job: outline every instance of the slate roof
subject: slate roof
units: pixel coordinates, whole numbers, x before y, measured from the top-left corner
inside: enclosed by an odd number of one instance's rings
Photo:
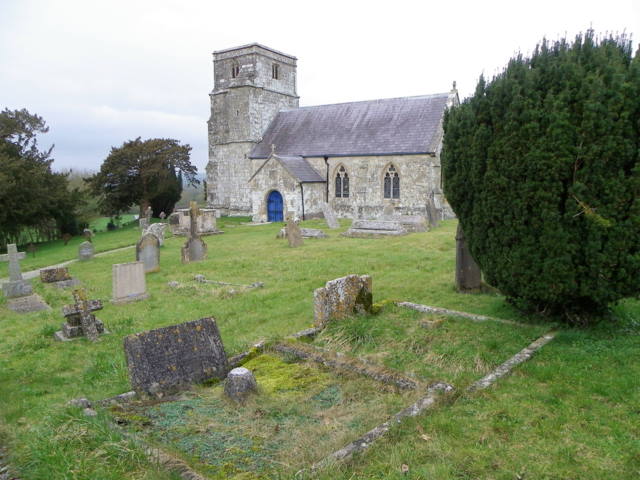
[[[269,158],[272,143],[277,153],[286,156],[318,157],[327,156],[349,156],[434,153],[439,128],[446,106],[449,93],[424,96],[396,98],[297,108],[279,112],[265,131],[262,141],[253,148],[249,158]]]
[[[302,156],[289,156],[273,155],[274,159],[282,164],[285,169],[296,179],[301,183],[317,183],[326,181]],[[252,176],[249,181],[255,177],[269,161],[269,159],[264,162]]]

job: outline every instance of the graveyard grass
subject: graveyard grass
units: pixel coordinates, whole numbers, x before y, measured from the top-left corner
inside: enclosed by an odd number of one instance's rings
[[[71,293],[33,281],[34,288],[54,309],[20,316],[7,309],[4,297],[0,302],[0,444],[7,445],[21,479],[178,479],[176,475],[149,462],[136,438],[125,437],[111,425],[118,412],[100,409],[96,418],[85,417],[80,409],[65,406],[69,399],[84,396],[96,400],[130,390],[121,339],[129,334],[208,316],[216,317],[228,355],[242,352],[261,339],[275,340],[312,325],[312,292],[329,280],[352,273],[372,275],[374,301],[403,300],[519,321],[524,325],[481,323],[408,311],[387,303],[377,315],[358,316],[326,329],[312,344],[392,368],[426,382],[439,379],[453,383],[458,390],[434,411],[405,421],[363,453],[344,464],[330,466],[316,474],[321,479],[476,479],[555,478],[608,479],[640,477],[640,302],[630,299],[613,308],[614,322],[580,330],[555,325],[558,336],[531,359],[486,391],[468,394],[462,390],[553,327],[531,318],[523,318],[497,294],[460,295],[453,288],[456,221],[448,221],[434,231],[381,240],[343,238],[330,229],[328,239],[305,239],[303,247],[292,249],[275,237],[282,225],[244,226],[239,219],[221,219],[222,235],[205,237],[210,259],[187,265],[179,263],[183,237],[169,237],[161,251],[161,271],[146,276],[150,300],[124,305],[111,305],[111,264],[133,261],[133,248],[69,266],[70,273],[87,287],[89,297],[105,300],[105,308],[96,314],[111,332],[94,345],[83,339],[65,343],[54,342],[52,335],[63,321],[59,308],[72,302]],[[247,404],[247,415],[276,408],[273,390],[294,380],[281,370],[303,368],[316,390],[303,393],[319,399],[318,408],[344,408],[347,421],[337,425],[333,448],[354,439],[409,402],[410,395],[376,392],[366,401],[372,381],[331,374],[321,368],[268,354],[250,360],[265,395],[265,405]],[[292,467],[319,459],[309,455],[299,459],[300,448],[281,449],[268,466],[244,474],[232,464],[205,471],[180,448],[190,442],[200,445],[210,423],[224,431],[226,415],[207,418],[206,409],[216,405],[220,385],[198,386],[180,401],[205,406],[174,430],[154,429],[147,419],[170,417],[181,402],[159,404],[149,411],[120,413],[129,429],[183,458],[212,478],[292,478]],[[77,257],[76,239],[67,246],[55,241],[21,263],[24,271]],[[97,251],[131,245],[140,235],[136,228],[100,233],[93,239]],[[297,432],[311,435],[298,441],[312,450],[316,426],[302,425],[306,410],[293,407],[307,387],[289,383],[291,415],[299,414]],[[266,287],[241,293],[232,287],[219,288],[193,281],[194,274],[204,274],[208,279],[244,284],[262,281]],[[257,423],[247,435],[268,436],[274,425]],[[336,392],[357,399],[353,405],[336,400]],[[232,459],[242,445],[230,444],[224,452]],[[302,226],[324,229],[324,221],[307,221]],[[372,413],[363,421],[358,401]],[[182,434],[183,444],[170,441],[177,430]],[[387,399],[370,406],[375,394]],[[425,320],[436,321],[433,329],[421,325]],[[167,287],[168,281],[179,281],[180,288]],[[404,463],[410,468],[406,475],[400,471]]]

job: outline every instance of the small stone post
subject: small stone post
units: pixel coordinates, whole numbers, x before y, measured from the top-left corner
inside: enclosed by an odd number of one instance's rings
[[[479,292],[481,289],[481,272],[479,267],[473,258],[469,249],[460,223],[458,223],[456,235],[456,268],[455,277],[456,289],[461,293],[466,293]]]

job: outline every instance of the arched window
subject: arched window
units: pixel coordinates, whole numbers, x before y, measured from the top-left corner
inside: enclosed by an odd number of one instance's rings
[[[232,78],[236,78],[239,74],[240,69],[239,65],[233,63],[231,73],[232,74]]]
[[[349,198],[349,178],[344,166],[341,166],[336,174],[335,181],[335,196],[339,198]]]
[[[390,165],[387,170],[384,177],[384,183],[383,187],[384,193],[384,198],[400,199],[400,182],[398,173],[393,165]]]

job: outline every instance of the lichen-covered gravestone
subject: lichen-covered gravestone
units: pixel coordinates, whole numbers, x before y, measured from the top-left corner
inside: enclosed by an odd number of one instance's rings
[[[238,367],[231,370],[228,374],[224,384],[224,391],[226,396],[237,403],[243,403],[251,393],[257,393],[257,383],[252,372],[246,368],[242,367]]]
[[[32,294],[32,287],[30,283],[23,279],[20,267],[19,260],[24,259],[27,255],[23,252],[18,252],[16,244],[7,244],[7,254],[0,255],[0,261],[5,261],[9,263],[9,282],[2,283],[2,287],[5,297],[10,298],[23,297]]]
[[[335,213],[329,204],[323,201],[322,205],[322,209],[325,220],[329,229],[335,229],[340,228],[339,223],[336,218]]]
[[[62,310],[63,315],[67,321],[62,326],[61,330],[54,333],[54,339],[61,341],[68,341],[83,336],[87,336],[91,341],[96,340],[98,335],[105,333],[104,324],[91,313],[103,308],[101,300],[87,300],[85,289],[74,290],[74,304],[64,306]]]
[[[167,225],[164,223],[155,223],[148,226],[143,232],[142,237],[148,234],[152,234],[157,238],[159,242],[159,246],[163,246],[165,230]]]
[[[80,261],[86,261],[92,259],[94,255],[95,250],[93,245],[91,242],[85,241],[80,244],[78,248],[78,255]]]
[[[354,274],[332,280],[326,283],[325,287],[314,290],[314,318],[316,326],[322,328],[330,321],[344,318],[357,313],[366,313],[371,311],[372,303],[372,278],[368,275],[357,275]]]
[[[160,270],[160,244],[157,237],[151,234],[145,234],[136,244],[136,260],[143,263],[145,273],[156,272]]]
[[[117,304],[146,299],[149,295],[146,291],[146,284],[144,266],[143,262],[129,262],[131,263],[117,264],[112,265],[113,273],[112,283],[113,289],[113,297],[112,301]]]
[[[182,248],[181,251],[182,263],[189,263],[195,261],[200,261],[205,259],[207,255],[207,245],[200,237],[198,233],[198,224],[197,219],[199,212],[196,202],[190,202],[190,229],[189,238]]]
[[[433,198],[427,198],[426,205],[426,210],[428,222],[430,227],[434,228],[438,227],[441,214],[436,207],[435,202]]]
[[[294,248],[302,246],[303,244],[302,232],[297,222],[293,219],[293,214],[289,213],[287,216],[287,220],[285,229],[288,242],[289,246]]]
[[[174,391],[185,388],[192,384],[214,379],[224,379],[229,369],[227,358],[215,319],[210,317],[127,336],[124,340],[124,347],[131,385],[134,390],[140,393],[156,394]]]
[[[78,284],[78,280],[71,277],[67,267],[54,267],[40,270],[40,278],[43,283],[50,284],[59,288],[66,288],[74,286]]]
[[[481,271],[471,254],[466,241],[460,222],[457,227],[456,238],[456,266],[455,277],[456,289],[461,293],[471,293],[481,291]]]

